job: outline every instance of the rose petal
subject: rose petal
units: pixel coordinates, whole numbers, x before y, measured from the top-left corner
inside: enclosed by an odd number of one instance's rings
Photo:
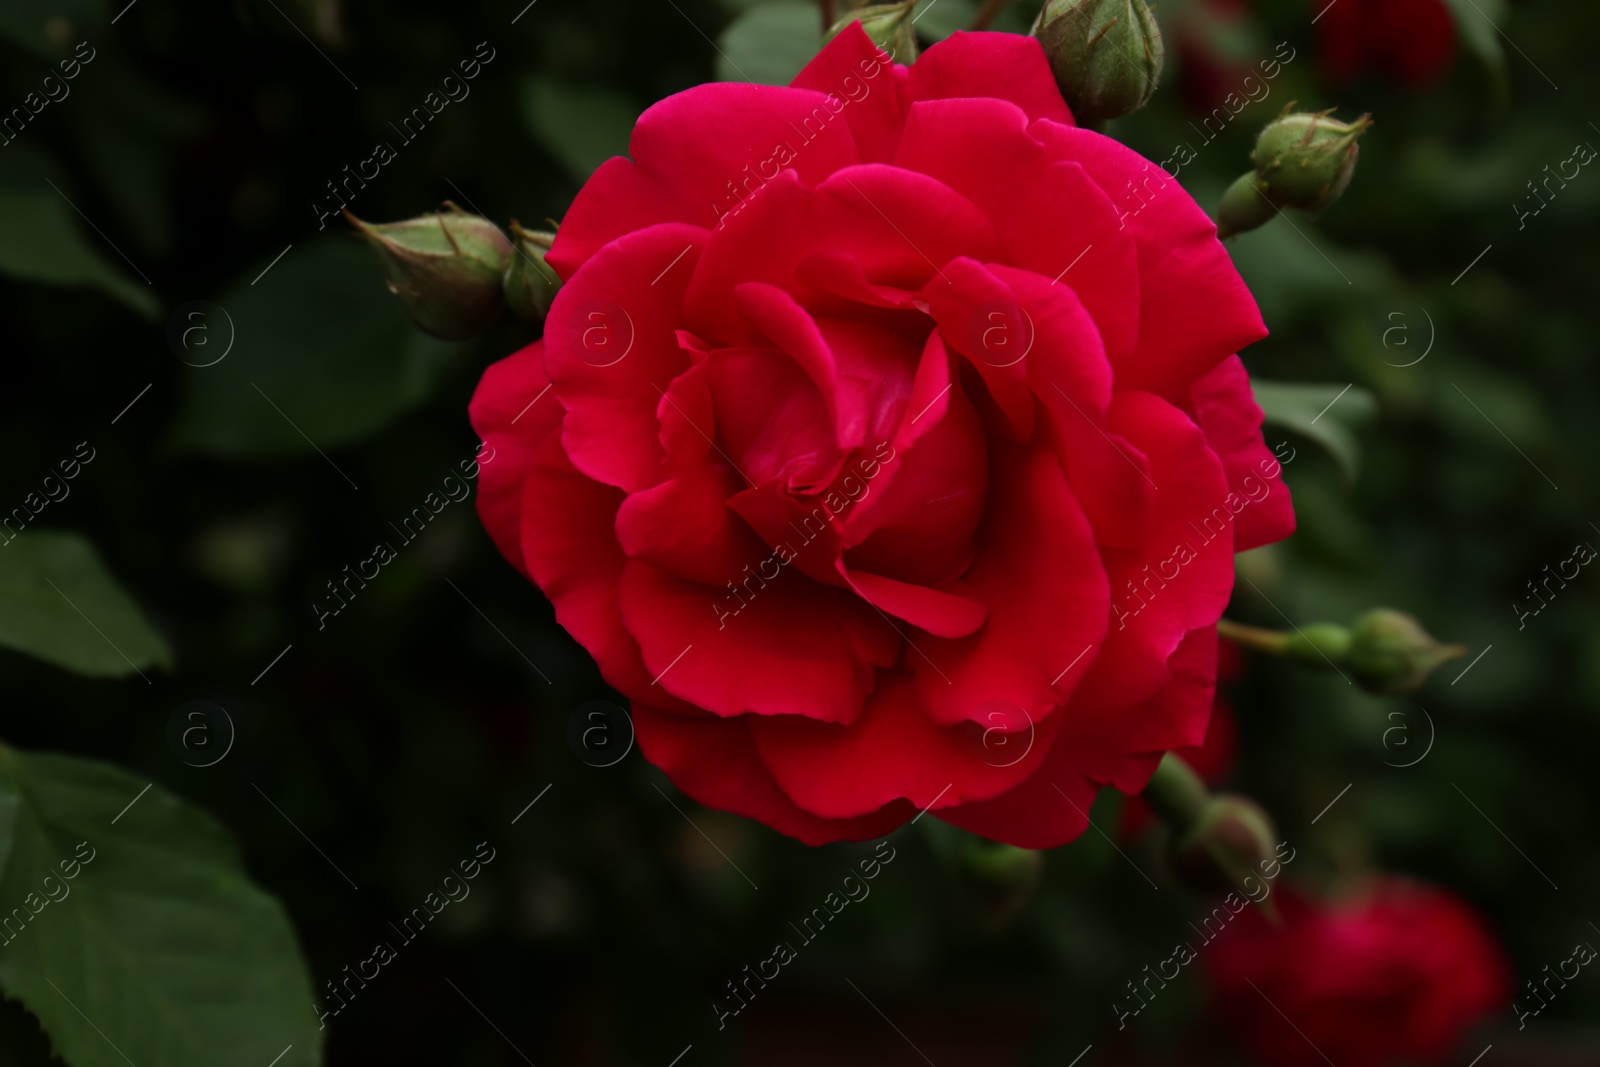
[[[561,441],[575,466],[593,478],[632,491],[655,485],[662,477],[663,447],[658,436],[657,408],[667,387],[690,363],[678,340],[679,310],[705,231],[681,225],[662,225],[620,238],[592,257],[557,294],[544,328],[545,368],[566,411]]]
[[[875,611],[848,592],[821,586],[769,556],[757,561],[735,593],[673,577],[638,560],[629,560],[622,573],[621,604],[625,626],[638,642],[645,663],[654,673],[653,686],[718,715],[802,715],[835,722],[853,721],[874,685],[874,667],[887,667],[897,660],[900,642],[893,629]]]
[[[903,120],[895,87],[894,67],[891,58],[875,46],[857,21],[850,24],[822,49],[791,83],[792,87],[819,91],[846,102],[841,114],[846,117],[861,160],[865,162],[887,162],[893,159]]]
[[[751,735],[764,762],[782,789],[802,808],[825,817],[839,818],[865,814],[903,797],[918,809],[938,804],[934,811],[997,795],[1030,776],[1049,748],[1048,737],[1038,737],[1023,757],[1012,763],[984,745],[984,727],[969,722],[955,727],[935,727],[918,708],[913,681],[902,674],[887,679],[855,722],[848,727],[785,715],[751,722]],[[1030,732],[1020,718],[1004,724],[1022,745]]]
[[[1288,487],[1281,480],[1281,465],[1266,447],[1261,431],[1263,416],[1253,397],[1247,372],[1237,356],[1229,357],[1193,386],[1191,392],[1193,416],[1221,461],[1231,490],[1250,502],[1238,515],[1234,535],[1234,551],[1239,552],[1284,539],[1295,531],[1295,517]]]
[[[773,782],[750,737],[749,719],[726,720],[710,716],[692,718],[669,714],[637,701],[632,706],[632,717],[641,753],[668,776],[679,789],[703,805],[758,820],[779,831],[812,846],[844,840],[859,841],[886,834],[915,813],[910,803],[902,801],[889,804],[879,811],[849,819],[824,819],[801,809]]]
[[[1141,206],[1124,219],[1137,244],[1141,311],[1137,348],[1132,359],[1119,368],[1118,388],[1149,390],[1177,403],[1186,403],[1189,386],[1224,358],[1267,335],[1259,310],[1216,235],[1214,223],[1183,188],[1162,169],[1111,138],[1090,131],[1038,121],[1029,130],[1061,160],[1081,164],[1093,180],[1115,198],[1132,185]]]
[[[1008,33],[959,31],[929,48],[910,69],[909,90],[912,101],[968,97],[989,97],[1007,100],[1021,108],[1030,118],[1072,125],[1073,118],[1057,87],[1041,44],[1031,37]]]
[[[554,606],[557,621],[593,656],[607,684],[634,699],[650,693],[650,676],[646,674],[637,644],[623,627],[619,603],[619,585],[625,559],[611,529],[623,494],[618,489],[596,482],[575,469],[562,450],[559,435],[551,434],[532,455],[526,469],[520,549],[530,575]],[[668,698],[657,703],[678,705]]]
[[[1104,648],[1084,684],[1085,695],[1111,715],[1152,698],[1167,680],[1165,665],[1190,630],[1215,624],[1229,600],[1233,585],[1233,522],[1225,503],[1229,493],[1220,462],[1205,444],[1200,430],[1182,412],[1150,393],[1121,393],[1112,402],[1110,428],[1126,437],[1147,456],[1155,492],[1143,543],[1137,549],[1105,548],[1101,552],[1109,578],[1112,618]]]
[[[1014,706],[1039,723],[1061,704],[1084,674],[1106,632],[1107,582],[1088,523],[1051,451],[998,444],[991,445],[990,498],[978,540],[978,554],[962,584],[989,607],[989,619],[979,633],[959,641],[930,637],[921,650],[926,659],[916,663],[919,699],[935,722],[950,724],[974,717],[997,700]]]
[[[1140,295],[1136,244],[1113,202],[1116,190],[1102,190],[1077,163],[1054,162],[1044,146],[1029,132],[1027,119],[1015,105],[995,99],[958,99],[922,102],[912,107],[896,164],[932,175],[979,206],[994,224],[1007,250],[1006,262],[1073,289],[1094,318],[1111,360],[1118,365],[1131,357],[1138,342]]]
[[[762,191],[780,173],[792,173],[809,186],[841,168],[861,161],[848,122],[839,121],[839,102],[812,90],[719,81],[696,86],[661,100],[639,116],[629,144],[632,161],[618,157],[606,162],[583,187],[562,222],[546,260],[566,279],[606,244],[626,234],[666,222],[685,223],[709,230]]]
[[[479,490],[476,507],[487,532],[508,561],[526,576],[527,570],[520,550],[524,471],[535,448],[559,429],[564,408],[549,392],[550,386],[543,369],[542,343],[537,341],[486,368],[469,407],[469,420],[485,446],[478,453]]]

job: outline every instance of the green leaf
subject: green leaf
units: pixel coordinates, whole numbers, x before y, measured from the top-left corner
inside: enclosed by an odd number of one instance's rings
[[[67,286],[91,286],[99,289],[151,320],[159,316],[160,303],[151,285],[115,266],[111,257],[122,258],[104,238],[94,232],[67,198],[68,193],[59,178],[52,178],[53,165],[37,152],[23,154],[19,149],[17,158],[8,158],[0,169],[0,273],[25,281]]]
[[[586,181],[597,167],[611,157],[626,154],[632,129],[640,110],[624,94],[614,88],[571,85],[536,76],[526,82],[523,95],[524,113],[532,132],[578,182]]]
[[[320,1063],[320,1040],[310,978],[282,905],[249,881],[230,835],[208,815],[119,768],[73,757],[0,749],[0,848],[9,855],[0,878],[0,907],[12,908],[0,927],[0,988],[38,1017],[57,1054],[74,1067],[126,1067],[129,1063],[167,1067],[266,1067],[304,1067]]]
[[[717,79],[724,81],[749,81],[759,84],[786,86],[816,54],[823,44],[819,5],[801,0],[782,0],[749,8],[730,23],[720,36],[715,69]]]
[[[0,35],[22,46],[45,56],[54,57],[65,55],[72,44],[85,39],[89,30],[102,31],[109,14],[108,0],[5,0],[0,6]]]
[[[0,646],[25,652],[61,667],[96,677],[121,677],[151,666],[171,667],[171,653],[162,637],[153,629],[136,604],[108,572],[89,540],[74,532],[28,530],[18,534],[0,533]]]
[[[177,146],[198,132],[205,114],[203,107],[167,91],[136,68],[105,55],[96,79],[83,78],[77,91],[83,98],[75,106],[79,147],[104,199],[119,213],[121,223],[146,250],[165,255],[171,248],[174,208],[169,192],[172,175],[178,161]]]
[[[1370,391],[1352,385],[1283,383],[1258,380],[1251,381],[1256,402],[1262,409],[1267,422],[1299,432],[1320,444],[1333,456],[1346,477],[1353,480],[1359,464],[1360,446],[1351,428],[1368,422],[1376,412],[1376,403]]]
[[[321,452],[364,439],[423,401],[451,364],[455,347],[422,335],[409,324],[399,303],[385,290],[376,258],[351,235],[330,234],[293,247],[280,261],[261,260],[217,300],[226,317],[211,314],[203,320],[210,336],[206,353],[223,349],[231,335],[232,348],[212,365],[187,369],[188,385],[176,419],[173,444],[180,449],[227,457],[264,458]]]

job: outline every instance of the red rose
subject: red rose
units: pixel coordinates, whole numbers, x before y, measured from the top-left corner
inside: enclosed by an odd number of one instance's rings
[[[1111,139],[1073,126],[1036,40],[1011,34],[956,34],[907,68],[892,65],[855,26],[836,38],[789,87],[707,83],[663,100],[639,118],[630,151],[600,167],[576,198],[547,260],[565,278],[540,342],[489,368],[472,403],[472,422],[497,455],[483,470],[479,512],[499,548],[552,599],[560,623],[594,655],[606,680],[630,699],[640,750],[688,795],[813,843],[883,834],[924,808],[979,834],[1027,847],[1057,846],[1079,835],[1099,784],[1138,792],[1164,751],[1202,739],[1213,699],[1216,623],[1233,587],[1233,552],[1286,536],[1294,520],[1236,352],[1266,332],[1207,215],[1157,167]]]
[[[1456,20],[1443,0],[1339,0],[1328,7],[1328,0],[1310,0],[1313,8],[1322,12],[1318,22],[1319,59],[1326,76],[1336,82],[1349,84],[1370,71],[1379,73],[1400,84],[1413,87],[1423,86],[1437,79],[1451,63],[1456,49]]]
[[[1285,926],[1277,930],[1252,910],[1220,936],[1206,954],[1218,1012],[1261,1062],[1280,1067],[1310,1067],[1332,1061],[1342,1067],[1376,1067],[1396,1063],[1436,1063],[1456,1049],[1468,1027],[1506,1008],[1510,992],[1509,970],[1501,951],[1479,916],[1465,903],[1447,892],[1401,878],[1378,881],[1362,898],[1331,905],[1315,905],[1285,892],[1278,895]]]

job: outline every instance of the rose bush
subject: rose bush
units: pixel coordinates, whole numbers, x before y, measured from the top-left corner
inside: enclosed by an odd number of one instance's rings
[[[1035,39],[1008,34],[957,34],[908,67],[894,65],[852,25],[786,87],[708,83],[664,99],[640,116],[626,157],[601,165],[574,200],[547,259],[564,280],[541,341],[488,368],[471,406],[472,422],[497,457],[483,469],[479,513],[501,552],[551,598],[559,621],[595,658],[607,682],[629,698],[641,752],[688,795],[812,843],[882,834],[923,809],[978,834],[1026,847],[1053,847],[1078,836],[1100,785],[1138,792],[1164,751],[1201,742],[1213,700],[1217,621],[1233,587],[1233,552],[1287,536],[1294,520],[1237,352],[1266,332],[1206,213],[1156,166],[1109,138],[1075,127]]]
[[[1218,938],[1207,957],[1217,1012],[1262,1062],[1280,1067],[1307,1067],[1332,1061],[1343,1067],[1376,1067],[1400,1063],[1435,1064],[1456,1050],[1468,1027],[1506,1008],[1512,983],[1503,953],[1474,909],[1450,893],[1401,878],[1383,878],[1354,899],[1326,906],[1285,892],[1279,896],[1284,925],[1276,927],[1253,910]]]

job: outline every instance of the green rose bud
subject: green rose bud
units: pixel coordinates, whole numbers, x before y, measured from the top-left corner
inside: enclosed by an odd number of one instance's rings
[[[1331,118],[1332,110],[1316,113],[1286,111],[1262,130],[1250,159],[1255,169],[1236,180],[1224,196],[1218,212],[1218,233],[1222,238],[1253,229],[1270,220],[1279,209],[1290,208],[1319,213],[1337,200],[1353,178],[1359,154],[1358,139],[1373,125],[1369,114],[1347,124]]]
[[[1222,198],[1216,220],[1218,237],[1224,239],[1259,227],[1270,221],[1279,211],[1260,188],[1256,173],[1252,171],[1242,175],[1232,183]]]
[[[1042,42],[1058,86],[1078,123],[1094,126],[1145,107],[1157,88],[1164,60],[1164,49],[1159,28],[1144,0],[1048,0],[1030,32]]]
[[[553,244],[554,234],[524,230],[514,221],[510,224],[515,248],[504,275],[503,283],[506,305],[515,316],[535,325],[542,323],[561,284],[559,276],[545,261],[545,254]]]
[[[1378,608],[1365,613],[1350,627],[1329,623],[1312,623],[1283,632],[1242,625],[1225,619],[1218,622],[1218,634],[1245,647],[1314,667],[1341,671],[1348,668],[1357,684],[1374,693],[1393,695],[1415,691],[1442,663],[1466,655],[1466,646],[1440,643],[1425,631],[1415,617],[1392,609]]]
[[[1349,124],[1331,118],[1332,109],[1318,113],[1285,113],[1264,128],[1251,155],[1261,189],[1275,205],[1314,212],[1326,209],[1344,192],[1353,177],[1359,153],[1358,140],[1373,123],[1368,114]]]
[[[1277,835],[1271,819],[1260,805],[1245,797],[1232,794],[1217,794],[1209,799],[1187,831],[1175,831],[1172,836],[1169,857],[1174,874],[1185,886],[1202,895],[1213,895],[1241,891],[1253,896],[1269,861],[1274,858]]]
[[[397,223],[371,224],[345,214],[376,249],[389,290],[400,298],[411,321],[426,333],[447,340],[464,340],[487,328],[499,314],[503,302],[502,279],[513,250],[510,242],[494,224],[446,202],[445,210]]]
[[[972,840],[960,856],[955,872],[966,894],[973,899],[989,926],[995,929],[1001,928],[1032,899],[1042,876],[1043,860],[1041,852],[980,840]]]
[[[1389,695],[1411,692],[1421,687],[1434,670],[1447,661],[1464,656],[1467,650],[1464,645],[1440,643],[1426,632],[1415,617],[1392,609],[1375,609],[1360,617],[1351,629],[1348,663],[1359,684],[1372,691]]]
[[[919,0],[903,0],[903,2],[874,4],[857,9],[835,23],[827,33],[826,39],[830,41],[853,22],[860,22],[869,39],[898,63],[909,65],[917,58],[918,52],[911,16]]]

